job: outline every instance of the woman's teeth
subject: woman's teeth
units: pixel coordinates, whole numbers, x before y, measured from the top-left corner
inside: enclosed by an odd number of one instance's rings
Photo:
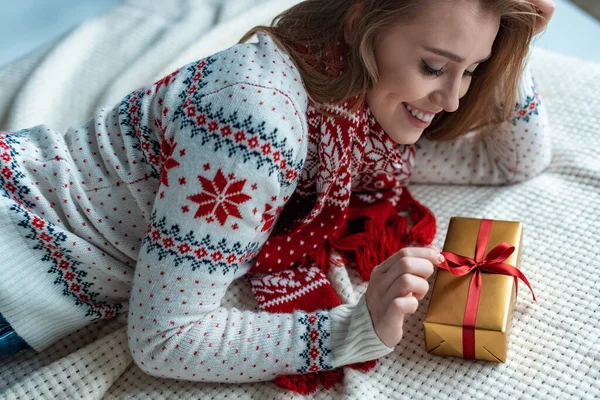
[[[413,109],[410,105],[406,104],[405,105],[405,106],[410,113],[415,117],[420,120],[424,122],[430,122],[434,119],[435,115],[436,114],[425,114],[417,110]]]

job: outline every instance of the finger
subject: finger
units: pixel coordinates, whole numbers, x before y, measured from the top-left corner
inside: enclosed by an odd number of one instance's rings
[[[535,33],[536,35],[540,33],[545,29],[552,17],[554,13],[556,6],[553,0],[530,0],[531,4],[533,5],[538,16],[536,23]]]
[[[537,13],[548,14],[553,13],[556,7],[555,2],[552,0],[530,0],[529,2],[533,5]]]
[[[554,1],[550,0],[544,0],[540,5],[537,11],[541,16],[544,21],[544,24],[547,25],[552,18],[556,8]]]
[[[396,297],[403,297],[411,295],[420,300],[424,298],[429,289],[429,283],[423,278],[410,274],[402,274],[395,279],[385,293],[385,297],[388,302],[392,302]]]
[[[545,16],[552,15],[556,7],[555,2],[552,0],[541,0],[543,1],[539,1],[535,8]]]
[[[428,247],[408,247],[402,249],[393,255],[384,262],[377,268],[381,268],[380,272],[383,273],[390,271],[390,269],[399,263],[402,258],[408,257],[417,258],[421,258],[429,260],[433,265],[439,265],[443,260],[443,255],[440,259],[440,252],[434,248]]]
[[[426,247],[431,248],[433,249],[439,253],[441,250],[439,246],[437,244],[433,243],[431,244]]]
[[[399,297],[394,299],[390,304],[386,312],[385,318],[389,320],[393,320],[399,318],[403,318],[402,315],[407,314],[411,314],[415,313],[418,308],[419,304],[417,299],[413,296],[408,296],[404,297]]]
[[[410,274],[427,280],[434,272],[434,265],[428,260],[423,258],[407,257],[403,257],[394,267],[390,268],[386,275],[385,282],[389,282],[385,290],[389,290],[394,281],[403,274]]]

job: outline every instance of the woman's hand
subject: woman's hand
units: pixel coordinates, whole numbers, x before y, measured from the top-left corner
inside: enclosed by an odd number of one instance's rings
[[[536,11],[539,15],[536,22],[535,35],[540,33],[545,30],[555,11],[556,7],[554,0],[528,0],[536,9]]]
[[[403,337],[403,323],[405,314],[413,314],[418,308],[418,302],[424,298],[430,288],[426,279],[431,276],[434,270],[434,265],[439,265],[442,260],[439,247],[435,245],[421,248],[417,247],[404,248],[373,269],[368,287],[365,295],[368,309],[370,313],[374,328],[381,341],[388,347],[395,347]]]

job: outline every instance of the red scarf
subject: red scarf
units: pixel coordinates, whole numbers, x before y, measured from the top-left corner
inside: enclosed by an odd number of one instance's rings
[[[337,117],[326,116],[311,105],[308,110],[308,152],[301,178],[294,194],[281,212],[273,232],[261,250],[251,271],[249,281],[261,309],[275,313],[290,313],[296,310],[313,311],[331,309],[342,304],[325,275],[330,265],[331,250],[335,249],[348,261],[353,262],[363,280],[369,280],[372,269],[401,248],[411,245],[426,245],[431,243],[435,235],[435,218],[431,212],[412,198],[406,186],[410,179],[415,146],[395,144],[382,129],[366,106],[354,112],[350,112],[350,103],[326,108]],[[311,393],[322,386],[328,390],[343,379],[343,368],[319,372],[320,347],[313,342],[305,374],[277,377],[274,383],[303,394]],[[348,366],[366,372],[376,365],[376,360]],[[282,278],[291,283],[286,287],[268,285],[281,280],[268,278]]]

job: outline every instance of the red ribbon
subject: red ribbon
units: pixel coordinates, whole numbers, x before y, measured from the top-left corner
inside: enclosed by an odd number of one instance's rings
[[[518,269],[504,262],[514,251],[515,247],[509,243],[503,242],[491,250],[484,257],[484,252],[487,247],[493,221],[486,219],[481,220],[475,251],[475,259],[468,258],[451,252],[443,251],[442,253],[446,260],[438,267],[447,270],[456,276],[463,276],[474,270],[470,283],[463,323],[463,355],[465,359],[475,359],[475,327],[482,284],[481,272],[486,272],[513,276],[515,280],[516,293],[518,294],[518,277],[530,288],[534,302],[536,298],[530,285],[524,274]]]

